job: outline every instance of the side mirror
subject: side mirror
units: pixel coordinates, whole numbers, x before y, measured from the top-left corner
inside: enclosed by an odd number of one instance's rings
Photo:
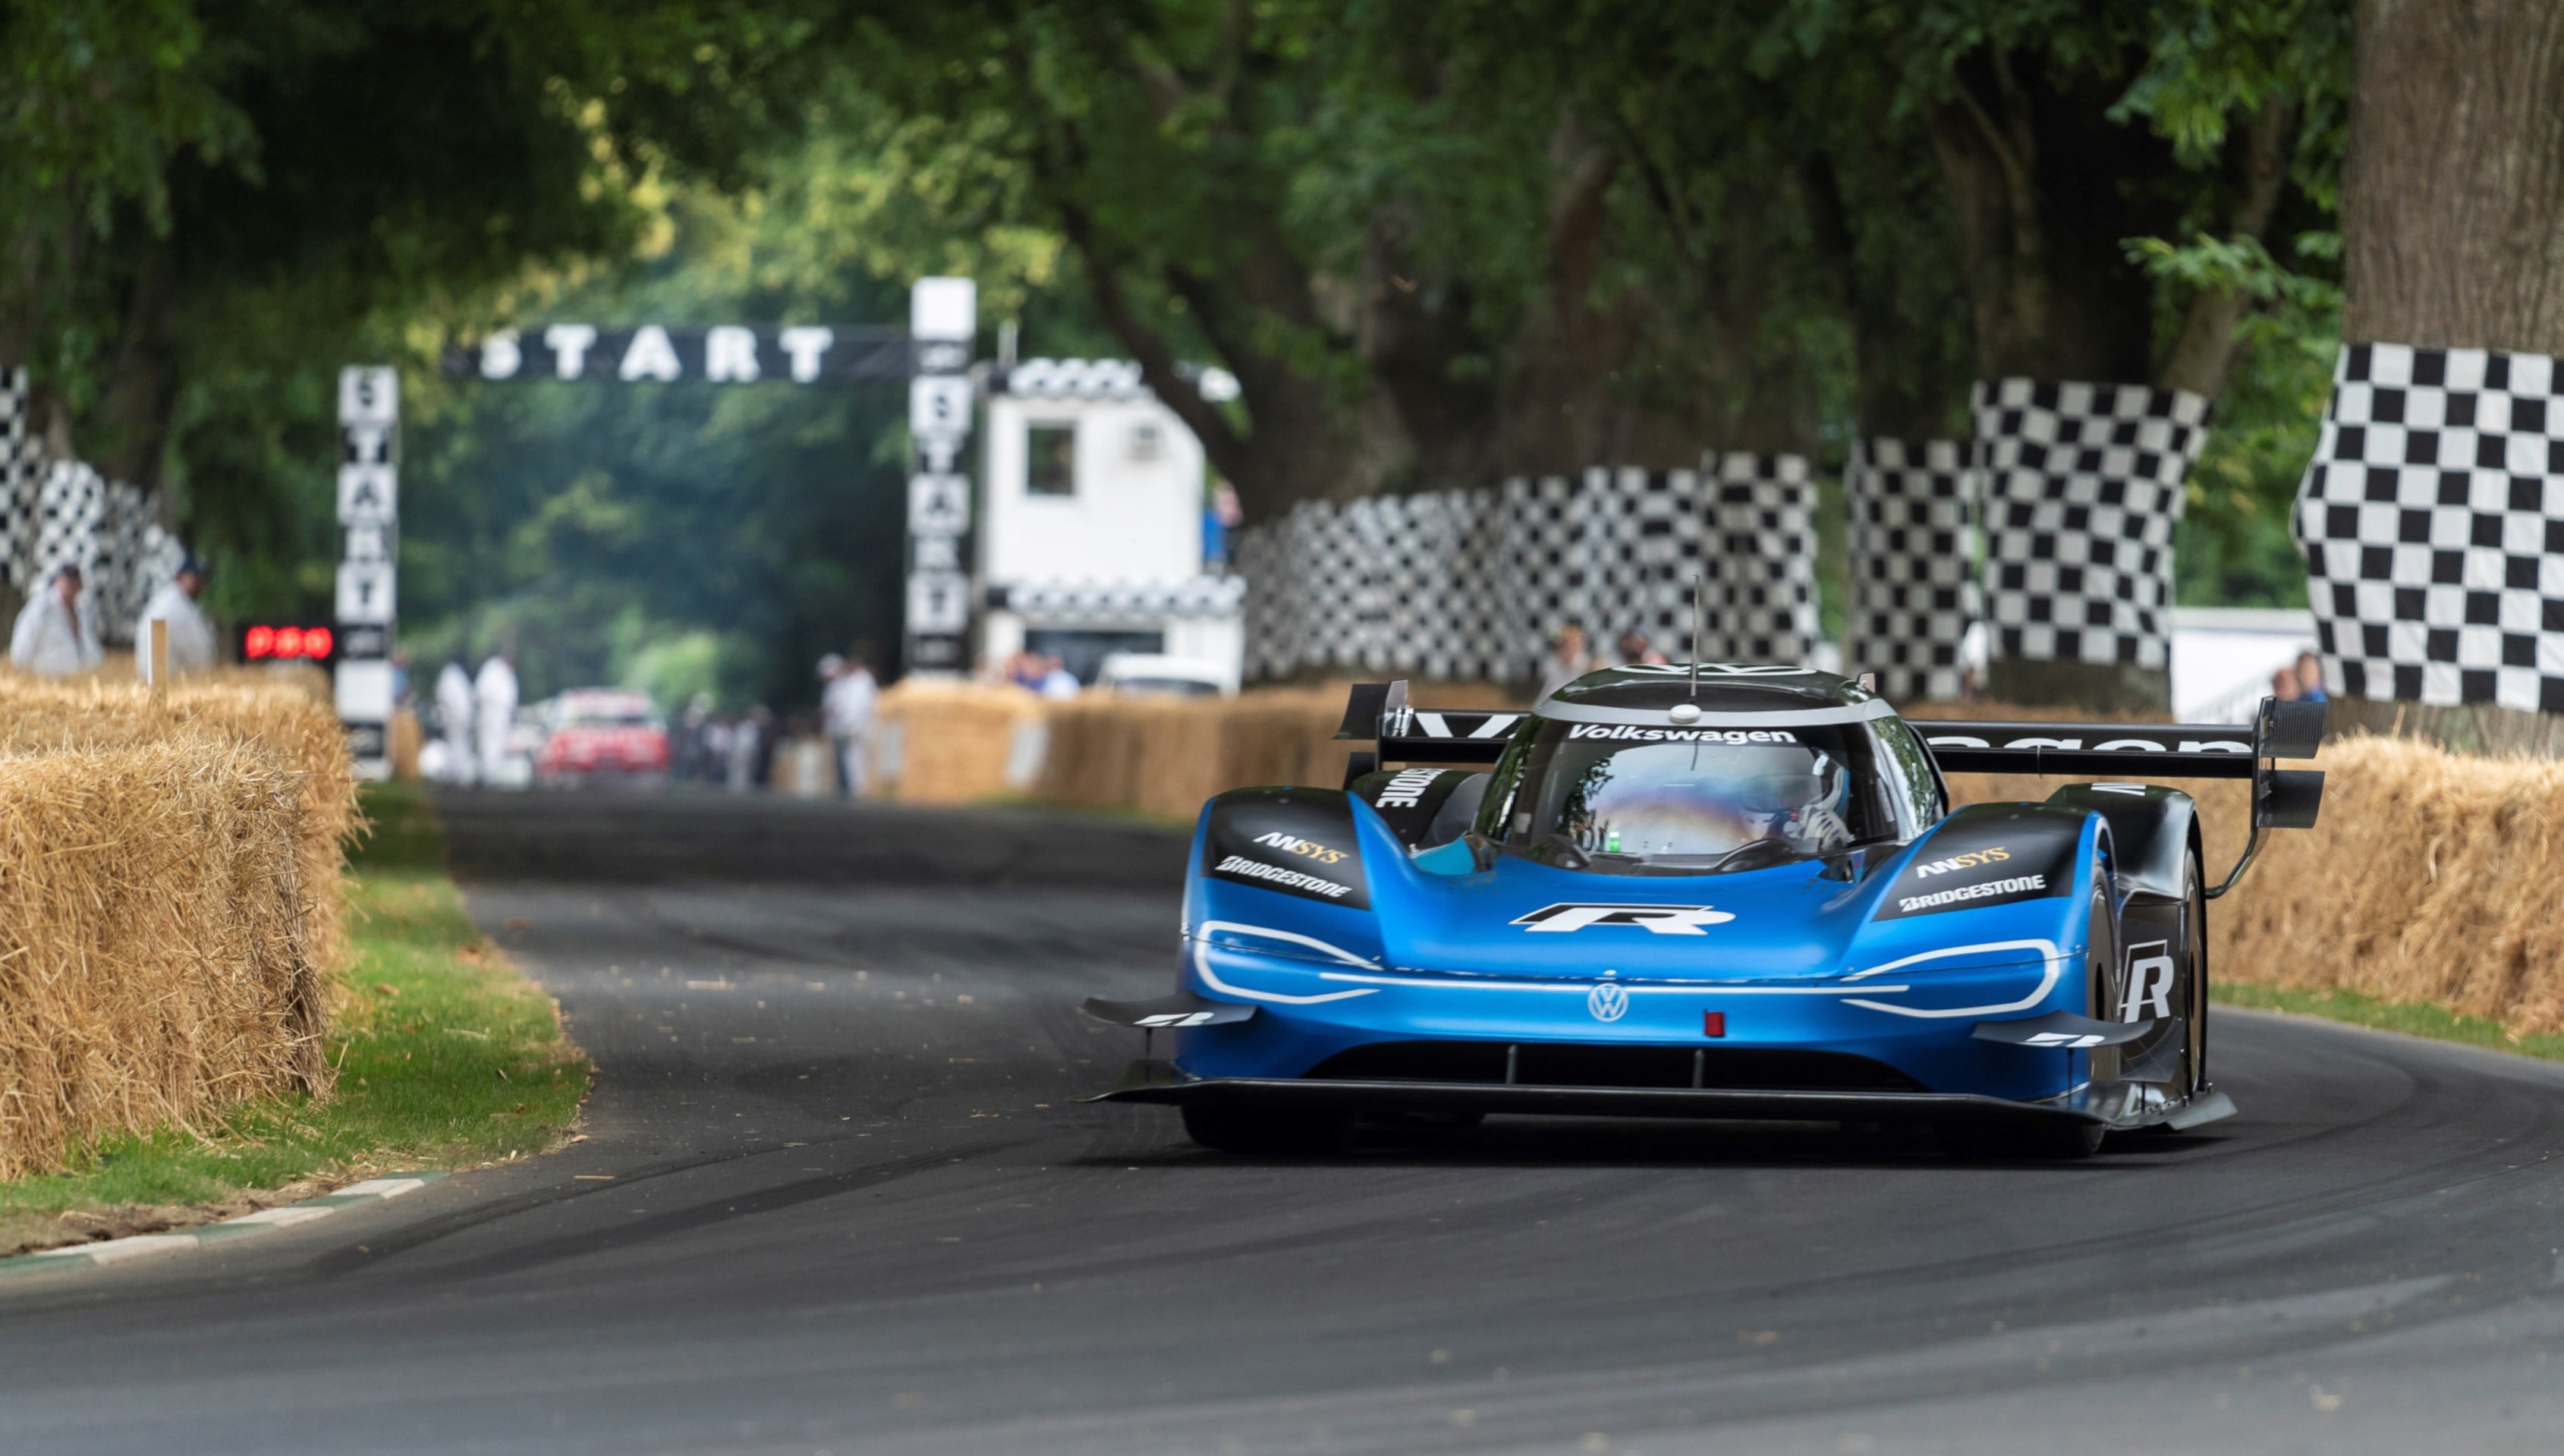
[[[2264,757],[2283,759],[2306,759],[2316,757],[2326,728],[2328,716],[2327,704],[2319,701],[2283,701],[2269,699],[2264,701],[2263,719],[2260,726],[2258,751]]]
[[[2255,805],[2254,821],[2257,827],[2288,829],[2309,829],[2316,826],[2323,792],[2324,774],[2317,770],[2274,770],[2268,774]]]

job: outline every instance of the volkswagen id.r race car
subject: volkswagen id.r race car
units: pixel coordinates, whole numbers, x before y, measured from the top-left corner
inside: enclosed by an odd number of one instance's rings
[[[1342,734],[1378,745],[1355,753],[1344,788],[1243,788],[1209,800],[1193,836],[1175,994],[1145,1002],[1088,1001],[1088,1014],[1151,1034],[1141,1060],[1101,1100],[1175,1105],[1193,1141],[1230,1151],[1308,1150],[1333,1144],[1358,1118],[1466,1122],[1501,1113],[1802,1120],[1933,1129],[1966,1149],[2077,1156],[2114,1131],[2198,1126],[2234,1111],[2209,1078],[2207,907],[2241,877],[2263,830],[2313,825],[2322,775],[2275,765],[2314,754],[2324,728],[2321,704],[2265,702],[2252,726],[1909,723],[1859,682],[1792,666],[1625,667],[1587,675],[1524,713],[1433,712],[1409,704],[1404,683],[1355,687]],[[2192,795],[2150,779],[2249,779],[2252,839],[2230,873],[2210,879]],[[2040,801],[1950,807],[1944,771],[2014,771],[2084,777]],[[1174,1037],[1172,1058],[1155,1059],[1157,1032]]]

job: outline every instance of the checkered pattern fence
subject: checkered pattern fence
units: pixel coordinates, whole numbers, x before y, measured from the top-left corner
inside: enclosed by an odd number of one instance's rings
[[[0,575],[21,592],[31,590],[42,471],[41,443],[31,435],[29,415],[29,382],[24,367],[0,370]]]
[[[1691,578],[1706,575],[1713,656],[1746,660],[1804,660],[1815,639],[1813,488],[1801,458],[1726,454],[1711,456],[1706,473],[1596,468],[1577,481],[1564,477],[1508,480],[1500,489],[1304,504],[1279,522],[1242,531],[1237,566],[1250,583],[1246,607],[1248,672],[1266,678],[1318,666],[1454,679],[1514,679],[1535,673],[1548,631],[1570,618],[1585,623],[1600,645],[1632,626],[1678,656],[1689,635]]]
[[[1848,641],[1849,670],[1874,672],[1883,694],[1895,702],[1956,699],[1961,693],[1961,648],[1969,627],[1984,618],[1983,596],[1976,569],[1976,481],[1963,442],[1942,440],[1914,442],[1881,438],[1854,442],[1844,477],[1852,581]]]
[[[105,481],[94,468],[76,461],[47,461],[43,443],[30,429],[27,372],[19,368],[0,371],[0,576],[21,593],[33,593],[64,565],[77,565],[83,571],[85,608],[96,612],[103,639],[122,645],[153,590],[173,576],[184,551],[180,543],[152,520],[147,497],[133,487]]]
[[[1806,663],[1812,655],[1818,633],[1815,569],[1815,489],[1805,457],[1714,452],[1704,459],[1704,474],[1715,480],[1712,517],[1714,547],[1701,563],[1710,583],[1703,659],[1735,663]],[[1678,595],[1690,572],[1670,584]]]
[[[1987,594],[1996,657],[2167,668],[2173,579],[2173,533],[2184,503],[2184,482],[2205,441],[2209,402],[2197,394],[2138,386],[2004,379],[1973,386],[1976,462],[1984,475],[1989,552]]]
[[[2295,528],[2309,560],[2309,589],[2330,693],[2344,696],[2445,706],[2483,702],[2523,711],[2564,713],[2564,398],[2558,398],[2558,361],[2545,355],[2375,343],[2345,347],[2337,361],[2335,390],[2296,506]]]

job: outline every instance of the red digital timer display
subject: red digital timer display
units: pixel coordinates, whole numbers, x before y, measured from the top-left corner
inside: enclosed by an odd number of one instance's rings
[[[324,626],[271,625],[260,624],[246,627],[242,641],[243,657],[248,660],[327,660],[331,655],[336,644],[331,628]]]

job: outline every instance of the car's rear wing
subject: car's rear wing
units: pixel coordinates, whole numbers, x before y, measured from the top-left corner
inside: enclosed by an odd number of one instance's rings
[[[2249,726],[2229,726],[1910,721],[1944,772],[1999,772],[2079,777],[2226,778],[2251,781],[2252,820],[2245,850],[2224,883],[2207,893],[2213,898],[2232,888],[2253,857],[2263,828],[2312,828],[2318,815],[2324,776],[2319,770],[2278,769],[2277,760],[2314,758],[2324,736],[2328,714],[2323,702],[2287,702],[2265,697]]]
[[[1493,764],[1501,754],[1516,728],[1527,715],[1518,711],[1454,710],[1417,710],[1408,703],[1408,683],[1404,681],[1353,685],[1337,739],[1372,741],[1376,749],[1353,752],[1346,777],[1347,784],[1386,761],[1442,764]]]

